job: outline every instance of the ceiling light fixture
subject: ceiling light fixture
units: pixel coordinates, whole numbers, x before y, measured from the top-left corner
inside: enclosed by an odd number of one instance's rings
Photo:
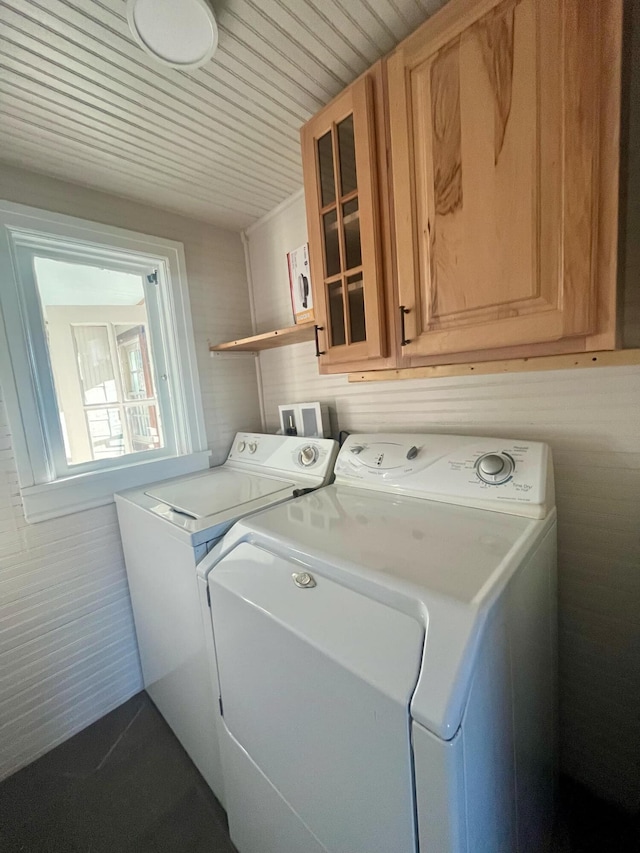
[[[171,67],[186,70],[200,67],[210,60],[218,44],[218,29],[212,8],[207,0],[127,0],[127,17],[130,28],[136,40],[145,51],[162,63]]]

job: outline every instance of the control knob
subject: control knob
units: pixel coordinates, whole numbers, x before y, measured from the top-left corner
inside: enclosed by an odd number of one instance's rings
[[[499,484],[504,482],[510,478],[514,469],[514,464],[512,459],[508,455],[499,453],[489,453],[480,457],[476,464],[476,469],[479,479],[488,484]]]
[[[257,449],[257,444],[256,442],[252,442],[248,444],[248,449],[251,454],[255,453]]]
[[[298,455],[298,460],[301,465],[307,467],[312,465],[318,460],[318,448],[312,445],[305,445],[300,451]]]
[[[246,442],[244,441],[239,441],[237,445],[237,450],[238,452],[242,452],[244,451],[246,446]]]

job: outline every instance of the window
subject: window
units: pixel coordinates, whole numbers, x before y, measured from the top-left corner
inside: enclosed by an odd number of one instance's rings
[[[112,500],[113,491],[202,468],[208,464],[181,244],[0,202],[2,238],[0,245],[0,297],[6,337],[2,376],[16,448],[22,494],[28,520],[50,517]]]
[[[167,443],[161,422],[170,420],[170,412],[161,413],[162,403],[158,398],[149,343],[147,301],[143,275],[43,256],[30,250],[34,278],[45,328],[49,360],[53,376],[58,417],[64,446],[66,467],[70,471],[79,464],[166,448]],[[24,279],[29,280],[32,272],[26,269]],[[155,288],[155,270],[150,275]]]

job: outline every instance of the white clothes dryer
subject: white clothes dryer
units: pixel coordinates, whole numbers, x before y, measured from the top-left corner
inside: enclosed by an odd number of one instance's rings
[[[214,666],[206,581],[197,578],[197,565],[234,522],[250,513],[291,499],[295,494],[320,487],[331,480],[338,446],[335,441],[249,433],[237,433],[225,464],[198,474],[177,478],[115,495],[145,688],[218,798],[224,803],[225,798],[216,731],[217,670]]]
[[[455,435],[351,435],[339,452],[334,485],[240,521],[198,567],[208,581],[221,702],[220,739],[231,837],[240,853],[539,853],[548,842],[553,818],[556,741],[556,519],[551,456],[545,444]]]

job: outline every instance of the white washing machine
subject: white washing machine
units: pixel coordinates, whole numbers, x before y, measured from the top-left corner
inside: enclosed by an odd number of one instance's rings
[[[217,677],[213,659],[206,581],[197,579],[196,566],[239,517],[287,500],[300,490],[319,488],[331,479],[338,446],[333,440],[241,433],[237,434],[225,464],[196,475],[177,478],[115,495],[145,688],[218,798],[225,801],[216,731]]]
[[[553,816],[556,743],[556,516],[550,452],[545,444],[470,437],[383,434],[351,436],[339,452],[334,485],[240,521],[199,566],[201,575],[208,578],[222,712],[219,729],[231,838],[242,853],[541,853],[550,839]]]

